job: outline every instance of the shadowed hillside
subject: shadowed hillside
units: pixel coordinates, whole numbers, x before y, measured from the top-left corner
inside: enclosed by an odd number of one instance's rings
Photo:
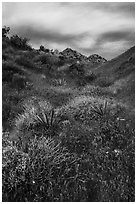
[[[92,74],[91,75],[95,74],[96,78],[93,83],[102,87],[108,87],[108,89],[114,93],[115,97],[120,100],[129,105],[132,105],[134,108],[135,96],[135,47],[132,47],[124,53],[117,57],[109,61],[102,65],[100,65],[91,70]]]

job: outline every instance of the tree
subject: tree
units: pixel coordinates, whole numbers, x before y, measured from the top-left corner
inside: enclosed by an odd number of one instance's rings
[[[15,35],[11,37],[10,40],[13,46],[14,46],[20,49],[31,50],[32,50],[31,46],[28,44],[28,40],[29,39],[20,37],[17,35]]]
[[[45,51],[45,49],[43,45],[40,46],[40,51]]]
[[[5,37],[9,37],[7,35],[9,34],[10,28],[11,27],[7,27],[5,25],[2,29],[2,37],[7,38]]]

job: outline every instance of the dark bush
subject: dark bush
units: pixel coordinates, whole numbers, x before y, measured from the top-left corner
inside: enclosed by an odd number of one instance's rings
[[[97,78],[97,76],[93,73],[87,76],[85,76],[85,78],[86,82],[90,83],[91,82]]]
[[[23,75],[24,74],[18,65],[12,61],[4,61],[6,62],[2,62],[2,78],[3,82],[6,81],[7,82],[11,82],[12,80],[13,74],[18,74],[16,73]]]
[[[7,38],[10,30],[10,27],[8,27],[4,26],[2,29],[2,38]]]
[[[16,57],[16,61],[15,59],[16,63],[27,68],[33,68],[31,69],[36,68],[36,66],[33,61],[34,60],[30,59],[29,54],[28,56],[26,55],[22,55],[24,54],[20,55],[17,59]]]
[[[113,84],[113,82],[110,78],[106,77],[99,77],[99,79],[98,77],[96,81],[97,85],[99,85],[101,87],[108,87]]]
[[[11,37],[10,40],[11,44],[15,47],[19,49],[28,50],[32,50],[31,46],[28,44],[28,40],[29,39],[20,37],[17,35],[15,35]]]
[[[58,57],[54,56],[55,55],[45,54],[41,54],[35,59],[38,63],[39,60],[42,64],[48,64],[52,66],[54,65],[58,65],[57,64],[59,60]]]

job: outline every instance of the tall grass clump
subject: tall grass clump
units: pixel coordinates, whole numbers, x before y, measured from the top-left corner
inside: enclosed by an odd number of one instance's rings
[[[61,135],[63,143],[71,152],[75,152],[79,157],[85,157],[84,162],[88,160],[87,171],[90,169],[90,179],[92,178],[95,183],[96,183],[97,187],[96,191],[97,195],[96,199],[103,202],[129,202],[134,201],[135,197],[135,181],[135,169],[134,165],[135,163],[134,159],[135,159],[134,151],[135,147],[134,136],[135,134],[134,129],[134,125],[130,119],[128,114],[128,110],[121,104],[114,101],[105,100],[91,97],[82,96],[74,99],[66,106],[66,111],[71,112],[71,114],[76,121],[78,121],[79,126],[71,128],[69,127],[65,133]],[[84,131],[80,129],[84,129]],[[86,149],[84,152],[84,148]]]
[[[28,153],[24,152],[17,144],[13,144],[9,139],[7,135],[3,137],[3,168],[2,172],[3,180],[3,202],[51,202],[60,201],[64,202],[81,201],[97,201],[96,189],[97,191],[96,182],[94,182],[90,172],[90,167],[86,168],[88,164],[89,160],[85,160],[85,157],[78,158],[76,154],[71,153],[58,142],[50,137],[46,138],[42,136],[31,139],[28,145]]]
[[[48,101],[36,98],[37,97],[31,97],[33,98],[27,100],[23,105],[23,109],[22,113],[18,114],[18,116],[16,118],[12,133],[11,134],[11,139],[16,141],[20,141],[21,143],[25,144],[25,148],[27,148],[28,143],[30,139],[37,135],[38,136],[43,135],[43,137],[51,136],[51,137],[57,134],[59,128],[59,124],[61,121],[61,117],[57,115],[59,113],[54,108]]]
[[[75,166],[77,163],[77,161],[73,155],[67,152],[67,150],[60,146],[60,143],[55,142],[53,139],[49,138],[40,137],[30,140],[28,148],[28,154],[22,151],[15,145],[14,145],[6,138],[2,141],[7,144],[3,148],[3,201],[6,202],[33,202],[59,201],[75,200],[76,192],[75,194],[76,189],[73,187],[73,191],[71,187],[75,185],[72,177],[76,174]],[[72,185],[69,189],[68,187],[71,181]]]

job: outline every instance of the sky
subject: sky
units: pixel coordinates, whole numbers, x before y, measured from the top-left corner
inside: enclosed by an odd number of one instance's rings
[[[61,51],[68,47],[73,49],[87,56],[94,54],[98,54],[107,59],[111,59],[117,56],[131,47],[135,45],[135,3],[133,2],[73,2],[6,2],[2,2],[2,26],[10,26],[10,33],[13,35],[17,34],[22,37],[26,37],[31,40],[28,42],[35,48],[39,48],[42,44],[46,48],[53,49],[57,49]]]

